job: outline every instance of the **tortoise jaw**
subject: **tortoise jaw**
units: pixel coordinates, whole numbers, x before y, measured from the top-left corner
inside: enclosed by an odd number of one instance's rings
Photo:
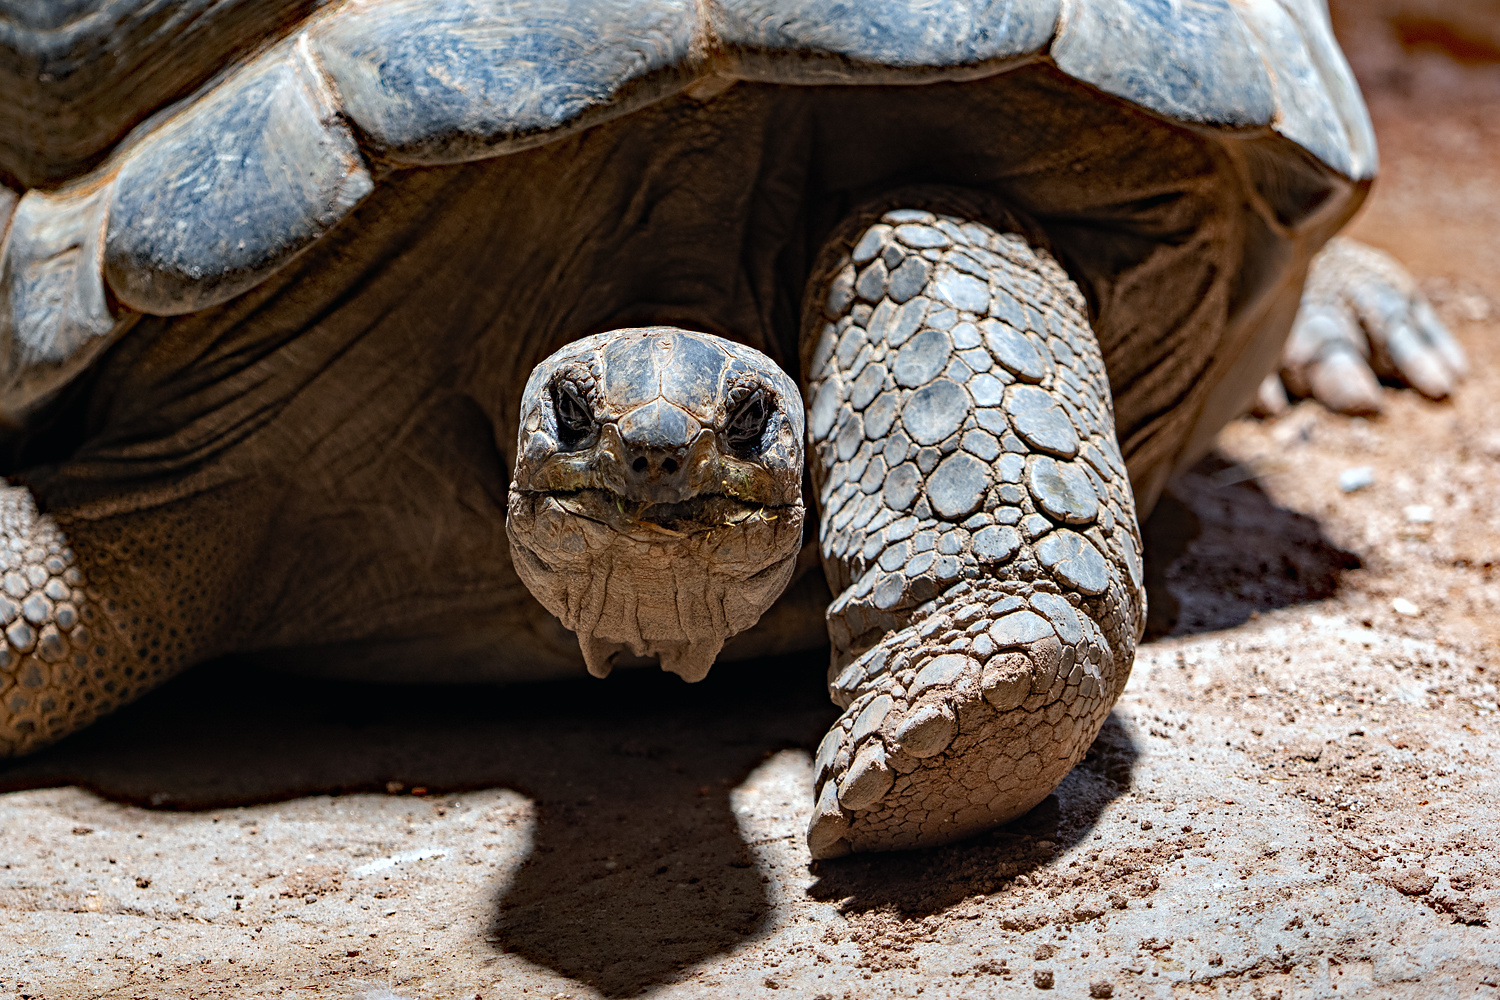
[[[771,507],[721,495],[707,495],[672,504],[633,503],[608,490],[591,489],[562,493],[511,490],[507,525],[513,563],[524,584],[546,608],[577,634],[588,672],[601,678],[610,672],[615,655],[627,648],[640,657],[659,657],[662,667],[690,681],[703,679],[729,637],[754,625],[789,583],[802,542],[804,509],[801,503]]]
[[[647,541],[676,538],[737,528],[756,521],[773,522],[790,511],[789,505],[770,505],[723,494],[703,494],[672,502],[656,502],[633,499],[606,489],[585,489],[568,492],[549,492],[544,495],[570,514],[597,522],[617,532]]]

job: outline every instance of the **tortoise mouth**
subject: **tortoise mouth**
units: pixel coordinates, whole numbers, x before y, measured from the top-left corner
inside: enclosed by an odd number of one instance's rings
[[[588,488],[574,491],[550,491],[545,494],[569,513],[603,524],[621,533],[640,538],[660,541],[748,526],[757,522],[775,522],[792,509],[788,506],[759,503],[723,494],[702,494],[684,501],[668,503],[632,500],[606,489]]]

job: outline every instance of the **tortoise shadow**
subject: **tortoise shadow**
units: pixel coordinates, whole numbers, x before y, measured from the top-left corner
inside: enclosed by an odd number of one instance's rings
[[[690,686],[657,670],[620,670],[605,684],[591,678],[513,688],[379,686],[288,677],[230,661],[208,664],[55,747],[0,768],[0,792],[74,784],[117,802],[160,810],[198,811],[281,801],[304,796],[424,788],[429,795],[505,786],[533,799],[536,816],[531,851],[508,882],[496,886],[488,942],[615,998],[636,995],[739,946],[765,924],[770,912],[767,890],[735,822],[728,794],[774,751],[815,747],[836,715],[823,686],[826,654],[721,665],[702,683]]]
[[[488,937],[496,946],[615,997],[635,996],[735,947],[767,925],[768,894],[735,822],[728,793],[773,752],[791,747],[812,750],[837,714],[823,688],[825,654],[818,653],[719,666],[702,684],[688,686],[655,670],[619,671],[606,685],[590,679],[515,687],[387,686],[288,677],[232,661],[206,665],[51,749],[0,767],[0,792],[75,784],[113,801],[160,810],[205,810],[273,802],[311,795],[386,791],[388,783],[440,793],[506,786],[535,800],[536,822],[532,851],[510,882],[498,887]],[[1233,627],[1257,611],[1329,597],[1358,559],[1330,544],[1314,520],[1281,508],[1223,457],[1212,456],[1179,480],[1144,528],[1151,601],[1172,614],[1155,622],[1160,635]],[[1039,808],[999,831],[949,847],[820,863],[811,893],[859,909],[887,907],[925,915],[998,890],[1088,834],[1107,803],[1128,788],[1139,751],[1127,728],[1112,714],[1085,760]]]
[[[1265,611],[1331,598],[1339,592],[1344,574],[1361,566],[1359,557],[1334,545],[1314,518],[1278,506],[1256,481],[1252,472],[1215,451],[1172,481],[1142,528],[1148,597],[1147,642],[1171,635],[1187,635],[1232,628]]]

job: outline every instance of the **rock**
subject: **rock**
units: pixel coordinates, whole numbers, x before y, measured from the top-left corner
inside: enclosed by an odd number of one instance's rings
[[[1048,969],[1035,969],[1033,972],[1033,980],[1034,984],[1038,989],[1049,990],[1054,987],[1054,974],[1052,970]]]
[[[1376,477],[1373,468],[1369,466],[1357,466],[1345,470],[1339,475],[1338,482],[1339,489],[1345,493],[1355,492],[1373,485]]]
[[[1434,900],[1434,909],[1451,915],[1453,922],[1470,926],[1487,926],[1487,913],[1485,905],[1466,897],[1445,896]]]
[[[1427,873],[1423,868],[1408,868],[1396,874],[1390,881],[1391,886],[1402,894],[1408,896],[1424,896],[1431,892],[1437,882],[1437,878]]]
[[[1419,617],[1422,613],[1422,609],[1410,600],[1404,597],[1398,597],[1392,600],[1391,606],[1393,611],[1398,614],[1407,617]]]
[[[1421,525],[1431,525],[1435,518],[1434,508],[1430,505],[1411,505],[1403,508],[1404,519],[1408,524]]]

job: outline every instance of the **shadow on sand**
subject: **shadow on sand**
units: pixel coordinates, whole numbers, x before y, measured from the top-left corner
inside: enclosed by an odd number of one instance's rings
[[[77,785],[115,801],[156,809],[201,810],[279,801],[306,795],[383,792],[390,781],[434,794],[495,787],[512,788],[535,800],[536,818],[531,855],[499,892],[488,938],[501,948],[614,996],[631,996],[735,947],[759,929],[769,914],[768,892],[735,823],[728,794],[771,754],[790,747],[814,748],[837,713],[823,689],[824,654],[767,662],[720,665],[704,683],[690,686],[657,670],[619,671],[604,684],[592,678],[514,688],[400,687],[313,681],[225,663],[207,665],[52,749],[0,768],[0,790]]]
[[[767,922],[769,898],[729,808],[729,792],[772,752],[796,746],[811,752],[836,714],[823,689],[824,654],[719,666],[703,684],[690,686],[654,670],[620,671],[605,684],[589,678],[516,688],[392,687],[309,680],[227,663],[209,664],[52,749],[0,768],[0,791],[77,784],[112,800],[156,809],[199,810],[278,801],[306,795],[385,791],[388,781],[441,793],[507,786],[534,799],[538,813],[532,854],[498,896],[489,936],[500,947],[615,997],[633,996],[734,948]],[[1146,527],[1154,603],[1173,612],[1157,621],[1158,634],[1228,627],[1261,610],[1329,596],[1356,559],[1328,543],[1314,521],[1276,507],[1253,482],[1232,483],[1234,466],[1213,457],[1178,481]],[[1025,873],[1087,834],[1108,801],[1128,788],[1138,751],[1126,728],[1112,715],[1083,764],[1036,810],[1002,830],[951,847],[820,864],[813,894],[858,909],[889,907],[913,915],[934,913],[999,887],[998,870]]]
[[[1338,592],[1343,574],[1361,566],[1359,557],[1338,547],[1325,536],[1317,520],[1277,506],[1247,470],[1215,452],[1173,480],[1142,529],[1146,548],[1146,570],[1149,607],[1146,640],[1232,628],[1259,612],[1330,598]]]

